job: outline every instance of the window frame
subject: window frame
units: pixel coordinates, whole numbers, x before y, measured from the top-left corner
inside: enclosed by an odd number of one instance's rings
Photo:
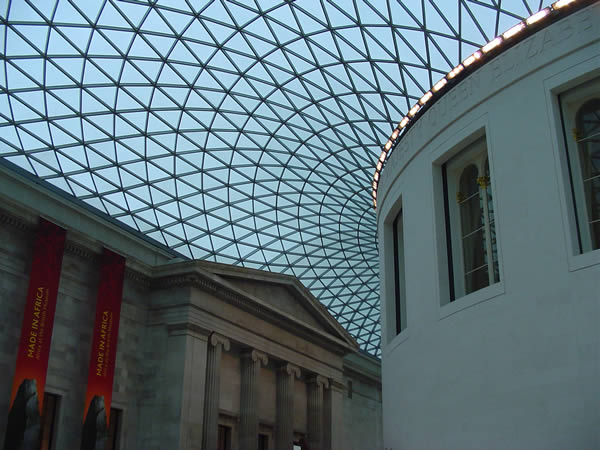
[[[217,448],[220,450],[223,448],[223,450],[232,450],[233,434],[233,428],[229,425],[218,423],[218,429]]]
[[[258,441],[257,446],[258,450],[269,450],[270,448],[270,435],[259,431],[257,439]]]
[[[574,241],[573,250],[577,256],[600,251],[600,242],[597,248],[593,248],[587,200],[585,195],[579,144],[575,139],[574,133],[577,127],[577,115],[583,106],[594,99],[600,102],[600,77],[596,77],[577,84],[561,91],[557,95],[558,110],[560,117],[560,132],[562,139],[563,154],[566,161],[570,204],[570,212],[574,226]]]
[[[405,264],[402,276],[403,282],[397,278],[398,261],[394,247],[394,241],[398,239],[396,235],[398,214],[402,213],[402,231],[406,223],[405,209],[403,202],[403,186],[401,182],[396,189],[398,193],[394,195],[395,201],[385,216],[380,232],[383,236],[383,241],[389,244],[380,251],[380,263],[382,274],[381,286],[382,302],[382,351],[387,352],[403,342],[409,337],[409,328],[406,280],[407,268]],[[399,280],[400,298],[400,329],[398,333],[398,299],[396,287]],[[402,245],[402,255],[406,255],[406,246]],[[407,244],[403,233],[402,244]]]
[[[394,263],[393,267],[394,273],[394,302],[395,336],[399,335],[407,326],[406,301],[406,287],[405,264],[404,237],[404,223],[403,210],[402,205],[396,215],[392,224],[393,242],[393,257]]]
[[[501,259],[498,241],[497,222],[497,211],[492,166],[487,138],[485,133],[478,133],[457,148],[456,152],[441,164],[447,259],[449,295],[447,304],[457,300],[498,285],[503,279],[501,272]],[[477,289],[467,290],[465,278],[465,249],[463,243],[463,228],[460,207],[458,206],[461,178],[467,168],[472,165],[477,168],[478,196],[481,197],[483,192],[485,202],[481,202],[483,218],[480,228],[485,236],[483,254],[497,255],[486,263],[488,276],[488,284]],[[486,163],[490,174],[486,188],[481,190],[484,182]],[[492,235],[496,235],[495,249],[492,241]],[[492,221],[488,209],[490,202],[492,206],[491,211]],[[491,193],[491,202],[488,197]]]
[[[586,269],[600,264],[600,252],[596,251],[584,253],[579,252],[577,236],[577,227],[571,190],[567,157],[565,147],[559,99],[559,95],[586,82],[600,77],[600,56],[586,58],[577,64],[556,73],[543,80],[543,86],[545,94],[549,125],[551,133],[550,138],[555,164],[555,176],[559,193],[559,210],[562,220],[565,255],[567,260],[567,271],[572,272]]]

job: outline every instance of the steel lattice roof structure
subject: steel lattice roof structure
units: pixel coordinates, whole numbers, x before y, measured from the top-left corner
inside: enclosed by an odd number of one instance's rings
[[[363,351],[380,356],[378,261],[375,212],[372,207],[371,180],[383,144],[408,109],[444,74],[482,45],[550,2],[535,0],[295,0],[127,1],[105,0],[0,1],[0,157],[185,256],[291,274],[299,278],[357,340]]]

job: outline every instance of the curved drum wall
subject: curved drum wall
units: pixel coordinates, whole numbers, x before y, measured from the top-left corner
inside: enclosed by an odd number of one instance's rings
[[[389,159],[379,188],[378,225],[381,254],[384,446],[389,449],[452,448],[526,448],[531,449],[600,448],[600,249],[580,253],[560,112],[559,95],[593,79],[600,80],[600,6],[598,2],[540,31],[483,66],[439,100],[409,131]],[[485,136],[491,174],[500,282],[450,301],[442,165],[480,136]],[[396,335],[393,223],[401,207],[403,217],[404,291],[406,328]]]

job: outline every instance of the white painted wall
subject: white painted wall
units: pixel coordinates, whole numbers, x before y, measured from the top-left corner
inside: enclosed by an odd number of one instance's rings
[[[443,97],[415,125],[395,150],[383,173],[378,196],[378,230],[381,250],[382,346],[384,446],[389,449],[483,448],[572,449],[600,448],[600,250],[577,255],[571,200],[556,95],[588,79],[600,76],[600,2],[549,26],[484,66]],[[495,199],[501,282],[448,303],[446,242],[440,167],[473,136],[486,134]],[[406,273],[407,329],[394,337],[394,288],[391,226],[401,197],[404,216],[404,243]]]

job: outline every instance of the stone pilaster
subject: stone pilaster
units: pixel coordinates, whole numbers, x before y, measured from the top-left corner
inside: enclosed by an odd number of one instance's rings
[[[230,343],[228,339],[213,332],[209,338],[209,342],[207,356],[207,363],[205,389],[204,416],[203,437],[203,443],[202,448],[205,450],[213,450],[217,447],[218,433],[219,402],[220,384],[220,371],[222,350],[229,351],[230,347]]]
[[[201,447],[204,416],[205,390],[197,388],[205,384],[209,331],[183,320],[167,325],[168,339],[163,341],[162,329],[152,327],[146,335],[148,350],[157,356],[157,361],[145,369],[151,373],[145,386],[153,395],[148,397],[144,394],[143,405],[140,412],[140,426],[147,430],[143,447],[152,448],[166,448],[177,450]],[[161,417],[161,429],[157,431],[158,427],[151,426],[156,422],[156,417]],[[72,446],[59,446],[59,448],[72,448]]]
[[[294,387],[296,378],[300,377],[300,370],[298,367],[288,363],[280,367],[277,372],[276,409],[275,442],[275,450],[293,450],[293,445],[294,400],[295,392]]]
[[[343,399],[345,390],[345,386],[342,381],[338,381],[331,379],[329,381],[329,388],[324,393],[324,430],[323,434],[324,444],[324,448],[331,450],[344,450],[343,442],[344,438],[343,421]]]
[[[266,355],[255,350],[242,354],[241,362],[241,384],[240,407],[239,442],[239,449],[248,450],[257,450],[258,442],[258,431],[259,427],[258,404],[260,374],[261,364],[265,365],[269,362]]]
[[[308,445],[311,450],[325,450],[323,436],[324,414],[324,389],[329,387],[329,383],[326,377],[318,375],[309,379],[307,383],[308,387],[307,410],[308,408]]]

